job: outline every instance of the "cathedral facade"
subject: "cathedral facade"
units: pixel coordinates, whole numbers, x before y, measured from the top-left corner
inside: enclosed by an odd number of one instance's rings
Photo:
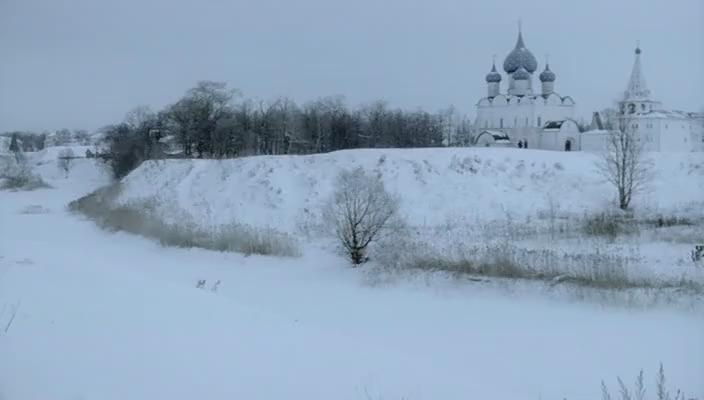
[[[481,98],[476,105],[477,115],[474,124],[474,144],[480,146],[523,147],[556,150],[578,150],[579,142],[579,130],[574,118],[575,101],[569,96],[562,96],[555,91],[556,74],[551,70],[547,62],[538,77],[540,88],[534,88],[534,74],[538,69],[537,60],[525,45],[522,33],[519,29],[516,45],[503,62],[504,75],[498,72],[494,61],[490,72],[486,75],[487,95]],[[501,88],[505,81],[505,93]]]

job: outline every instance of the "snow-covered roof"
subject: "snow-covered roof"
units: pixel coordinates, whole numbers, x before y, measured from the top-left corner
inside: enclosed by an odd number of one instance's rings
[[[494,140],[498,142],[501,141],[505,141],[510,142],[510,139],[508,135],[504,132],[496,130],[484,130],[477,136],[480,136],[484,134],[488,134],[492,136]]]
[[[592,129],[594,130],[589,130],[582,133],[584,135],[604,135],[609,134],[609,131],[604,129]]]
[[[679,119],[689,119],[693,117],[685,112],[677,110],[653,110],[649,111],[635,114],[639,118],[656,118]]]
[[[502,101],[498,99],[501,99],[507,104],[515,101],[517,103],[534,102],[538,100],[544,101],[553,96],[557,97],[562,104],[566,101],[574,102],[571,96],[562,96],[555,92],[551,92],[547,94],[520,95],[504,94],[502,93],[496,96],[492,97],[484,97],[479,100],[476,105],[480,105],[484,100],[486,100],[493,104],[495,100],[496,101]]]
[[[168,135],[161,137],[159,140],[160,143],[172,143],[176,142],[176,136],[174,135]]]

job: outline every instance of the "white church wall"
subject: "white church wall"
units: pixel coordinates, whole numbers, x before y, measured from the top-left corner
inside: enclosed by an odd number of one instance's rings
[[[608,138],[610,134],[608,130],[593,130],[582,133],[580,141],[581,143],[581,150],[589,152],[604,152],[607,148]]]
[[[688,121],[681,119],[666,119],[665,121],[666,129],[660,133],[660,151],[675,152],[689,152],[693,150],[694,144],[690,142],[690,130]]]

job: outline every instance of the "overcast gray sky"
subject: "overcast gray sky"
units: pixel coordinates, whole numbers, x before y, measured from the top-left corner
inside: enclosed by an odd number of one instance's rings
[[[462,112],[474,116],[474,104],[486,92],[484,79],[495,53],[499,65],[515,44],[518,18],[522,19],[526,46],[536,55],[542,70],[545,54],[549,53],[551,68],[557,75],[556,92],[575,98],[580,116],[589,116],[593,110],[609,106],[625,88],[632,65],[635,42],[641,40],[645,76],[652,93],[669,108],[697,111],[704,108],[704,0],[647,1],[643,0],[538,1],[402,0],[298,0],[214,1],[138,0],[0,0],[0,131],[72,128],[94,129],[120,120],[128,110],[143,103],[157,109],[174,101],[198,80],[224,80],[250,97],[267,99],[286,95],[300,103],[324,95],[343,94],[352,106],[383,97],[393,106],[436,110],[453,104]]]

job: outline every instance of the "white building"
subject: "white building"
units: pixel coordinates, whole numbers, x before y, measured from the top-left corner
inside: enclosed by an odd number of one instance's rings
[[[492,140],[487,140],[489,135],[496,136],[497,131],[506,135],[512,146],[558,150],[579,150],[579,132],[576,124],[573,120],[575,103],[571,97],[560,95],[553,90],[556,76],[547,63],[539,78],[541,85],[539,92],[533,90],[533,75],[538,66],[536,59],[525,46],[520,29],[516,45],[506,58],[503,64],[508,86],[505,93],[501,92],[502,75],[496,70],[495,61],[486,79],[488,89],[487,96],[480,99],[477,104],[477,115],[474,126],[475,145],[492,145]],[[545,129],[552,122],[551,128]],[[484,141],[478,143],[479,138]]]
[[[635,60],[627,88],[618,104],[618,110],[617,121],[612,121],[613,125],[622,129],[627,129],[637,133],[646,151],[690,152],[704,150],[704,122],[700,115],[693,113],[687,113],[680,111],[663,109],[662,103],[652,98],[642,70],[641,59],[642,51],[638,46],[635,50]],[[590,151],[597,151],[605,149],[608,132],[601,130],[597,130],[585,132],[582,136],[582,149]]]

